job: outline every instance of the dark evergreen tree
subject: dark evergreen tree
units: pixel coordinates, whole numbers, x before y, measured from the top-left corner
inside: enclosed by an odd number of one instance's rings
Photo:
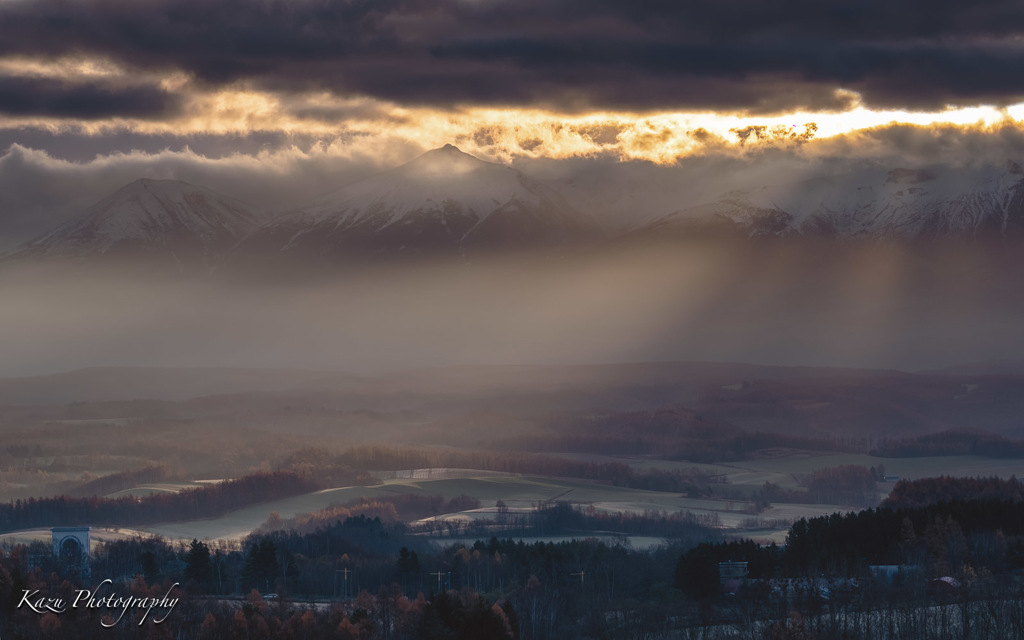
[[[159,581],[159,566],[154,552],[146,550],[142,553],[140,558],[144,579],[151,584]]]
[[[184,575],[186,580],[202,588],[206,588],[210,582],[211,568],[210,553],[209,548],[206,544],[195,539],[193,539],[190,544],[185,560],[186,564]]]
[[[701,544],[689,551],[680,558],[675,571],[674,586],[682,590],[687,596],[696,600],[705,600],[715,596],[719,591],[719,578],[716,554],[712,546],[708,544]]]
[[[403,591],[408,589],[410,584],[417,578],[420,572],[420,567],[418,557],[415,551],[410,552],[408,548],[403,546],[400,550],[397,565],[397,571]]]
[[[281,573],[277,555],[277,546],[274,541],[268,538],[260,538],[250,547],[243,568],[243,580],[247,586],[251,586],[264,593],[269,593],[273,589],[277,576]]]

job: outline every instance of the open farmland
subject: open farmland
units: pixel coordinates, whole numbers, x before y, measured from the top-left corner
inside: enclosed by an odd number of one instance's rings
[[[447,499],[466,494],[480,500],[482,508],[473,511],[439,515],[439,517],[474,519],[492,517],[497,500],[501,500],[512,510],[528,509],[539,502],[563,500],[586,506],[591,505],[600,511],[638,513],[645,511],[662,511],[670,513],[688,511],[698,515],[717,517],[724,528],[737,529],[751,516],[744,511],[745,502],[687,498],[675,493],[640,490],[568,479],[484,473],[479,477],[424,479],[392,478],[372,487],[346,487],[324,490],[245,508],[213,519],[157,525],[145,528],[148,532],[174,539],[207,538],[213,540],[241,538],[259,526],[274,512],[285,519],[364,497],[370,498],[401,494],[440,495]],[[830,513],[845,508],[831,505],[775,505],[761,515],[762,519],[789,519]],[[780,526],[758,537],[777,539],[779,533],[784,534],[786,527]]]
[[[376,472],[380,485],[337,487],[246,507],[215,518],[166,523],[139,528],[141,533],[157,535],[173,540],[239,540],[260,526],[274,513],[285,519],[365,498],[371,499],[406,494],[452,498],[466,494],[481,501],[478,509],[435,515],[434,520],[471,520],[490,519],[496,515],[496,504],[500,499],[513,513],[527,511],[546,501],[566,501],[607,513],[688,512],[716,520],[723,529],[762,541],[784,542],[789,524],[796,519],[852,510],[851,506],[775,502],[755,515],[744,496],[751,496],[767,482],[789,489],[798,489],[798,476],[823,468],[843,465],[884,466],[887,474],[912,479],[939,475],[1008,477],[1024,471],[1019,461],[970,456],[903,458],[882,458],[860,454],[812,452],[780,449],[765,451],[760,458],[735,462],[706,464],[635,457],[584,455],[577,456],[588,461],[625,463],[637,470],[693,470],[724,479],[714,490],[731,493],[732,498],[710,497],[691,498],[676,492],[648,491],[583,480],[460,469],[439,468]],[[137,496],[176,492],[218,481],[199,480],[145,484],[115,493],[108,497]],[[42,530],[1,536],[7,542],[48,538],[48,532]],[[879,483],[880,498],[891,489],[892,483]],[[132,535],[126,529],[120,535]]]
[[[153,483],[143,484],[133,488],[114,492],[104,497],[111,498],[118,498],[126,496],[138,497],[139,498],[157,494],[172,493],[176,493],[186,489],[199,488],[206,486],[212,483],[220,482],[220,480],[198,480],[189,482]]]
[[[695,463],[683,460],[667,460],[646,458],[587,455],[579,458],[594,462],[619,462],[628,464],[636,470],[684,470],[695,469],[705,474],[722,476],[731,487],[756,489],[769,482],[788,488],[798,487],[795,477],[818,469],[848,465],[884,467],[886,475],[912,480],[943,475],[958,477],[996,476],[1006,478],[1024,473],[1024,463],[1018,459],[1003,459],[972,455],[954,456],[891,458],[852,453],[803,451],[786,449],[764,450],[759,458],[725,463]],[[882,483],[880,487],[886,494],[891,485]]]
[[[50,529],[29,529],[3,534],[0,538],[0,545],[7,546],[22,544],[30,544],[36,542],[40,542],[50,545],[52,537]],[[133,529],[102,527],[104,528],[93,528],[90,532],[90,542],[93,550],[103,543],[141,536],[152,535],[145,532]]]

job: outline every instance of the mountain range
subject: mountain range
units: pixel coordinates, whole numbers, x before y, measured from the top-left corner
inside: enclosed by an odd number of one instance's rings
[[[438,256],[471,257],[474,253],[572,244],[594,237],[600,229],[586,216],[572,208],[557,191],[513,169],[478,159],[450,145],[428,152],[406,164],[333,191],[299,209],[285,213],[243,240],[234,251],[231,260],[264,260],[268,254],[289,261],[340,262],[363,259]]]
[[[910,241],[944,238],[1010,241],[1024,238],[1024,170],[1016,163],[972,169],[915,169],[874,167],[834,176],[735,189],[707,202],[687,205],[661,215],[642,213],[634,204],[644,185],[631,180],[627,188],[610,180],[588,189],[536,180],[512,168],[478,159],[446,144],[394,169],[341,187],[293,210],[272,214],[204,187],[173,180],[137,180],[6,256],[7,263],[61,260],[88,264],[141,260],[178,273],[206,272],[219,267],[248,269],[255,265],[274,268],[290,264],[331,264],[440,257],[465,261],[502,251],[545,249],[652,238],[673,239],[700,237],[866,239]]]
[[[182,271],[210,268],[218,264],[229,249],[270,220],[267,214],[252,206],[222,195],[208,188],[178,181],[140,179],[124,187],[42,236],[27,243],[12,255],[15,260],[37,259],[139,261]]]
[[[729,230],[749,236],[793,236],[856,239],[918,240],[961,237],[984,238],[1021,238],[1024,234],[1024,171],[1013,161],[1002,166],[973,169],[934,168],[930,169],[872,168],[837,176],[800,181],[790,185],[764,185],[731,191],[715,201],[681,209],[644,225],[642,229],[649,233],[690,233],[699,228]]]

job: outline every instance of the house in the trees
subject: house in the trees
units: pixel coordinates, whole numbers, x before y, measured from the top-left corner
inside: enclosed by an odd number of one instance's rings
[[[748,562],[744,561],[740,562],[727,561],[718,563],[718,567],[720,584],[724,592],[729,594],[736,593],[742,584],[743,580],[748,575]]]

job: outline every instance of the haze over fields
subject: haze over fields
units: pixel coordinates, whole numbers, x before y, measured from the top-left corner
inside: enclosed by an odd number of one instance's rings
[[[507,529],[541,535],[523,523],[541,507],[563,501],[604,514],[687,514],[729,532],[782,543],[793,520],[877,504],[898,477],[907,480],[942,474],[1010,477],[1017,472],[1024,445],[1019,417],[1024,409],[1024,375],[1019,371],[946,370],[930,372],[678,362],[647,364],[571,366],[463,366],[369,375],[295,369],[96,368],[51,375],[0,379],[0,426],[6,442],[0,453],[0,496],[7,500],[60,495],[85,502],[78,510],[27,513],[18,521],[0,520],[9,540],[33,540],[46,533],[35,529],[53,522],[94,524],[100,541],[151,532],[174,539],[206,538],[234,543],[260,528],[304,527],[365,512],[410,522],[424,536],[484,535],[496,520]],[[82,516],[85,503],[123,509],[126,495],[165,502],[150,514],[103,512]],[[232,491],[234,496],[215,503],[174,502],[180,491]],[[830,472],[871,469],[862,487],[824,482]],[[245,488],[267,473],[278,474],[274,491]],[[640,548],[660,544],[662,537],[650,531],[632,540]],[[412,500],[427,502],[411,510],[401,505]]]
[[[147,470],[146,445],[174,446],[173,482],[219,477],[202,443],[249,438],[227,465],[235,475],[282,465],[285,445],[401,442],[585,455],[617,446],[720,462],[733,444],[744,452],[828,445],[843,453],[1016,450],[1024,315],[1024,89],[1017,86],[1019,9],[1007,6],[894,8],[873,2],[836,11],[766,11],[755,4],[626,10],[614,3],[433,3],[233,3],[162,0],[140,4],[82,3],[67,26],[49,19],[64,5],[16,0],[0,5],[0,418],[12,437],[10,491],[29,495],[31,486],[86,491],[96,475]],[[61,439],[83,424],[123,436],[144,423],[146,431],[118,457],[78,460],[68,451],[45,453],[40,432]],[[748,439],[761,431],[772,435],[758,450]],[[944,433],[941,445],[918,439]]]
[[[806,638],[891,639],[1024,637],[1024,332],[1024,3],[818,0],[814,2],[552,0],[0,0],[0,634],[4,638],[178,637],[557,640],[609,638]],[[75,590],[167,598],[150,613],[146,597],[130,598],[117,619],[99,607],[57,609]]]
[[[0,331],[6,339],[0,373],[18,376],[102,365],[291,367],[370,372],[452,364],[548,364],[687,360],[919,368],[1019,357],[1024,92],[1018,81],[1020,8],[1001,1],[980,6],[869,3],[769,9],[752,2],[627,8],[609,2],[441,3],[194,2],[82,3],[67,24],[51,19],[66,9],[59,1],[1,3],[0,92]]]
[[[359,373],[456,364],[550,364],[692,360],[921,369],[1015,357],[1020,345],[1024,180],[1016,164],[978,169],[870,170],[809,182],[734,190],[705,205],[689,206],[680,194],[677,210],[644,217],[631,199],[597,206],[573,180],[544,184],[511,167],[479,160],[450,145],[275,214],[203,187],[179,181],[136,180],[9,252],[0,265],[0,282],[6,302],[0,313],[0,326],[10,338],[0,372],[11,375],[57,372],[87,366],[202,366],[321,368]],[[610,173],[600,189],[630,190]]]

